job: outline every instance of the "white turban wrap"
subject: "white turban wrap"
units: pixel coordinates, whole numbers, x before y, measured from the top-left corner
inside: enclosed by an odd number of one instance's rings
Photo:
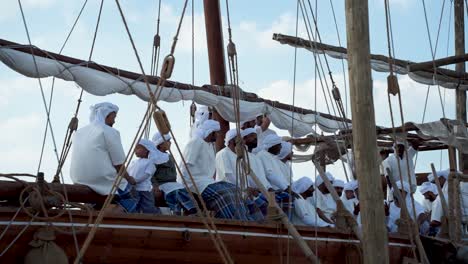
[[[225,136],[225,146],[228,146],[230,141],[236,137],[237,135],[237,129],[231,129],[228,131],[227,132]]]
[[[242,122],[241,121],[241,126],[242,126],[246,123],[251,122],[256,120],[254,119],[249,119],[251,120],[246,120]]]
[[[267,136],[263,139],[263,140],[261,148],[263,150],[267,150],[272,147],[274,146],[282,143],[282,141],[281,137],[280,137],[275,134],[271,134]]]
[[[431,192],[436,195],[438,194],[437,188],[435,184],[428,182],[423,182],[419,188],[420,193],[424,195],[425,193],[430,192]]]
[[[293,182],[291,188],[294,193],[300,194],[308,190],[310,187],[314,185],[314,182],[309,177],[305,176]]]
[[[345,185],[344,181],[343,181],[339,179],[335,179],[333,182],[333,186],[336,187],[340,187],[344,189]]]
[[[218,121],[212,120],[206,120],[200,127],[197,132],[198,132],[197,135],[202,139],[204,139],[213,132],[219,131],[220,129],[220,124]]]
[[[148,159],[152,160],[155,164],[161,164],[167,162],[169,159],[169,155],[158,150],[153,142],[149,140],[145,139],[140,139],[139,143],[137,144],[141,145],[146,148],[149,152]]]
[[[354,191],[353,184],[352,182],[348,182],[344,184],[343,191]]]
[[[352,180],[354,181],[350,181],[349,184],[352,191],[353,189],[353,191],[359,188],[359,185],[357,180]]]
[[[317,176],[315,184],[317,187],[321,185],[324,182],[321,176],[319,176],[321,175]],[[326,177],[332,182],[333,185],[334,178],[333,175],[329,172],[325,172]]]
[[[410,193],[411,192],[410,185],[405,181],[403,181],[403,184],[401,181],[397,181],[396,183],[396,187],[400,190],[404,190],[406,193]]]
[[[203,105],[199,105],[195,113],[195,126],[198,127],[206,121],[209,117],[209,109],[208,107]]]
[[[158,146],[164,142],[170,140],[172,138],[170,134],[169,133],[163,136],[162,136],[160,132],[157,132],[153,135],[152,140],[156,147],[157,146]]]
[[[283,159],[287,156],[292,152],[292,144],[286,141],[281,142],[281,144],[282,147],[280,153],[277,155],[279,159]]]
[[[244,137],[248,135],[256,133],[254,134],[258,133],[257,132],[255,128],[247,128],[243,130],[241,130],[241,136]]]
[[[119,110],[118,106],[108,102],[104,102],[102,103],[96,104],[91,106],[90,108],[91,114],[90,112],[90,117],[89,119],[90,123],[98,124],[102,124],[105,125],[105,120],[108,115],[113,112],[118,112]]]
[[[448,179],[448,178],[450,171],[448,168],[447,170],[437,171],[436,172],[436,173],[439,178],[442,177],[446,179],[447,181]],[[432,182],[433,181],[435,180],[433,173],[430,173],[428,176],[428,181]]]

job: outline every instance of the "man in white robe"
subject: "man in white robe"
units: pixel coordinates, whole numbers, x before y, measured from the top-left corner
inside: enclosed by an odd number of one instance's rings
[[[293,178],[293,174],[291,161],[293,156],[293,153],[292,144],[288,142],[282,140],[281,145],[281,150],[279,154],[277,156],[278,158],[281,162],[281,166],[282,172],[285,176],[288,182],[291,182]]]
[[[121,142],[120,133],[113,127],[117,113],[119,109],[116,105],[106,102],[91,106],[90,123],[87,125],[77,130],[72,139],[72,149],[70,169],[70,177],[74,183],[86,185],[99,194],[104,195],[109,195],[117,176],[118,170],[123,170],[123,178],[118,187],[117,193],[120,197],[119,202],[127,211],[131,212],[136,208],[136,203],[132,203],[132,198],[129,193],[130,187],[128,183],[135,185],[135,179],[129,176],[125,167],[124,163],[126,156]]]
[[[341,197],[340,197],[343,202],[344,206],[347,210],[353,214],[354,213],[354,209],[357,204],[359,204],[359,202],[356,198],[354,191],[354,185],[352,182],[348,182],[346,183],[345,183]]]
[[[261,160],[266,176],[272,187],[276,191],[286,191],[289,187],[290,183],[282,168],[282,163],[277,156],[280,152],[282,147],[281,142],[282,142],[281,138],[276,135],[268,135],[264,140],[260,148],[261,150],[257,153],[257,157]]]
[[[263,114],[256,116],[256,123],[255,128],[257,132],[258,142],[259,146],[263,144],[263,141],[267,135],[276,135],[276,132],[270,129],[269,127],[271,123],[271,121],[267,115]]]
[[[321,227],[328,226],[333,226],[333,224],[328,223],[322,220],[318,215],[315,208],[309,199],[313,199],[312,198],[314,190],[314,182],[308,177],[303,177],[292,183],[291,189],[299,196],[294,201],[294,214],[293,220],[302,224]]]
[[[438,193],[436,185],[430,182],[423,182],[419,188],[420,193],[424,196],[423,206],[424,206],[426,213],[431,213],[434,202],[438,196]]]
[[[343,193],[343,190],[345,185],[344,181],[343,181],[339,179],[334,179],[333,184],[333,186],[338,195],[339,196],[341,197]]]
[[[316,210],[321,219],[330,224],[334,224],[336,209],[336,203],[333,198],[326,186],[321,176],[317,176],[315,184],[317,190],[315,191],[311,201],[314,203],[317,209]],[[334,177],[330,172],[326,172],[325,175],[333,185]]]
[[[249,218],[247,210],[243,202],[237,200],[237,197],[241,197],[238,189],[233,184],[223,181],[215,182],[214,178],[216,169],[215,162],[215,152],[213,144],[216,140],[216,132],[220,130],[219,122],[212,120],[206,120],[199,129],[199,133],[187,143],[183,156],[185,159],[185,164],[182,160],[180,164],[182,175],[191,191],[196,193],[198,191],[210,211],[214,211],[215,217],[220,218],[231,219],[248,220]]]
[[[235,150],[235,139],[237,135],[237,129],[232,129],[226,132],[225,139],[225,148],[216,153],[216,181],[226,181],[235,184],[239,183],[240,179],[237,179],[236,165],[237,157]]]
[[[405,151],[405,143],[400,141],[396,141],[394,149],[395,149],[395,153],[389,155],[387,159],[383,162],[385,169],[386,176],[389,176],[386,169],[390,169],[390,174],[396,182],[400,180],[400,171],[401,173],[401,178],[406,182],[410,183],[411,193],[415,192],[417,188],[415,172],[414,164],[413,159],[417,152],[418,145],[415,141],[412,147],[409,147],[407,151]],[[400,167],[397,166],[399,161]]]
[[[417,201],[414,201],[414,210],[416,214],[416,219],[413,210],[413,202],[411,198],[411,186],[406,182],[396,181],[396,187],[400,192],[405,202],[410,219],[416,220],[420,227],[424,225],[424,222],[427,222],[427,218],[425,214],[424,209]],[[394,195],[394,200],[390,203],[388,215],[386,221],[389,232],[398,232],[398,223],[401,216],[401,207],[400,202],[397,200],[395,192]]]

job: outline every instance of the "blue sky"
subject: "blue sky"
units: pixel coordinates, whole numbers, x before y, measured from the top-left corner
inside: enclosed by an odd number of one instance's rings
[[[254,92],[266,98],[292,103],[293,61],[294,49],[271,40],[273,32],[294,35],[296,18],[296,1],[261,0],[255,1],[236,0],[230,2],[231,19],[234,41],[238,48],[240,83],[244,90]],[[45,113],[37,80],[24,77],[0,63],[0,130],[2,134],[0,138],[0,171],[36,173],[45,123]],[[33,44],[43,49],[58,52],[84,1],[34,0],[22,0]],[[391,0],[391,6],[395,51],[397,58],[415,61],[431,60],[429,44],[421,1],[411,0]],[[92,61],[136,72],[140,71],[114,1],[106,0],[101,22]],[[146,71],[149,73],[152,39],[155,32],[157,1],[138,1],[120,0]],[[124,147],[128,150],[146,105],[134,96],[112,95],[104,98],[85,94],[79,117],[81,127],[87,123],[89,106],[100,101],[110,101],[118,104],[121,110],[115,127],[121,131]],[[312,53],[298,49],[296,97],[296,105],[327,112],[320,89],[315,87],[314,63]],[[60,152],[66,127],[74,111],[80,90],[73,83],[58,80],[55,87],[51,118],[58,147]],[[63,54],[83,59],[88,58],[100,1],[89,0],[81,18],[65,49]],[[191,13],[190,2],[175,54],[176,64],[172,80],[191,83]],[[406,76],[400,76],[400,86],[402,91],[405,121],[421,122],[427,86],[413,82]],[[195,1],[195,84],[200,85],[209,83],[202,1]],[[24,44],[27,40],[16,0],[5,0],[0,11],[0,38]],[[369,0],[371,52],[387,55],[387,46],[383,0]],[[163,0],[161,22],[162,56],[167,55],[181,12],[183,1]],[[187,142],[189,131],[189,101],[161,105],[168,113],[178,139],[183,146]],[[390,126],[386,93],[386,74],[373,72],[375,105],[377,124]],[[318,1],[318,21],[320,33],[325,43],[339,45],[329,1]],[[436,58],[453,54],[453,21],[449,21],[451,2],[446,0]],[[426,1],[429,29],[434,46],[443,1]],[[433,121],[443,117],[436,87],[431,87],[426,116],[426,121]],[[50,179],[57,165],[49,133],[42,169]],[[344,0],[333,0],[342,45],[346,46]],[[436,152],[420,154],[417,164],[417,171],[428,171],[431,161],[439,168],[441,153]],[[341,62],[330,58],[331,68],[344,97],[344,78]],[[446,89],[446,117],[454,118],[454,92]],[[312,164],[294,164],[295,177],[311,175]],[[340,163],[329,168],[337,177],[344,177]],[[222,0],[223,31],[227,32],[225,1]],[[51,78],[43,80],[46,96],[50,94]],[[305,37],[304,22],[299,16],[300,35]],[[442,167],[447,166],[446,153],[442,153]],[[318,104],[314,105],[315,88]],[[68,175],[68,163],[63,171]],[[287,135],[286,131],[277,131],[282,135]]]

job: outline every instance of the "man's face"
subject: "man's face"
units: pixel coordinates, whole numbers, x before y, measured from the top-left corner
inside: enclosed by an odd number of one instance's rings
[[[438,178],[441,186],[442,188],[446,182],[446,179],[444,177],[440,177]]]
[[[110,112],[112,113],[108,114],[105,120],[105,124],[111,127],[112,127],[115,122],[116,114],[117,116],[116,112]]]
[[[254,133],[252,133],[244,137],[244,142],[247,147],[251,149],[253,149],[257,147],[257,135]]]
[[[311,187],[301,194],[301,196],[305,199],[309,197],[312,197],[314,191],[314,187],[312,185]]]
[[[325,183],[321,183],[318,187],[318,188],[323,194],[327,194],[330,193],[328,189],[328,187],[327,189]]]
[[[256,125],[261,126],[263,122],[263,114],[262,116],[258,116],[256,119]]]
[[[216,140],[217,132],[211,132],[205,139],[206,142],[211,143],[216,142]]]
[[[341,196],[343,192],[343,188],[341,187],[334,187],[339,197],[340,196]]]
[[[139,158],[147,158],[149,154],[149,151],[143,146],[139,144],[135,147],[134,153],[135,151],[135,155]]]
[[[355,198],[354,191],[350,190],[346,190],[345,193],[346,197],[348,200],[351,199]]]
[[[430,201],[430,202],[434,202],[436,198],[436,195],[430,191],[427,192],[423,194],[424,198]]]
[[[268,151],[270,153],[274,155],[278,155],[280,152],[282,147],[281,144],[276,144],[278,145],[275,145],[269,148]]]
[[[398,144],[396,148],[397,153],[399,156],[403,156],[405,148],[405,146],[401,144]]]

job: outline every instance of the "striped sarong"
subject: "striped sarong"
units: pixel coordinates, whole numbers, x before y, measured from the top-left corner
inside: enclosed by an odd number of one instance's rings
[[[195,206],[191,198],[186,189],[178,189],[166,194],[165,195],[165,200],[167,204],[174,213],[179,214],[180,214],[183,208],[185,211],[189,211],[191,212],[195,210]]]
[[[247,209],[244,203],[236,201],[241,195],[236,186],[230,183],[221,181],[222,182],[216,182],[207,186],[201,195],[205,203],[206,203],[207,209],[214,212],[216,218],[230,219],[245,220],[250,220]]]

